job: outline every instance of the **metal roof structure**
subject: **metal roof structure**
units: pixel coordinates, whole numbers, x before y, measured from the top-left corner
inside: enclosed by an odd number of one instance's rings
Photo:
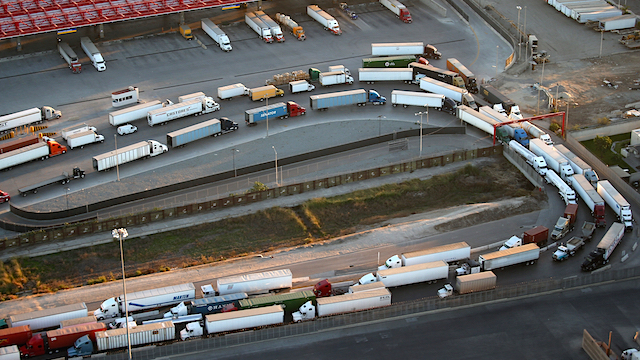
[[[168,14],[186,11],[240,4],[252,1],[246,0],[1,0],[0,5],[0,40],[10,38],[48,32],[59,31],[81,27]]]

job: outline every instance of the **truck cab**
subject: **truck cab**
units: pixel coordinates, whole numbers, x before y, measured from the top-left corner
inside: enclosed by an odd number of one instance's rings
[[[454,115],[456,114],[457,104],[454,100],[449,98],[445,98],[444,103],[442,109],[446,111],[452,115]]]
[[[184,341],[185,340],[196,337],[201,337],[204,333],[202,325],[198,322],[191,322],[186,325],[185,329],[181,330],[180,333],[180,339]]]
[[[35,334],[28,340],[26,344],[20,347],[20,352],[23,357],[31,357],[43,355],[46,353],[46,349],[45,340],[41,334]]]
[[[402,266],[402,259],[397,255],[395,255],[386,260],[384,264],[378,267],[378,270],[385,270],[393,268],[397,268]]]
[[[499,251],[507,250],[516,247],[523,245],[523,240],[517,236],[513,236],[505,242],[500,248]]]
[[[356,284],[353,285],[363,285],[373,283],[377,281],[377,280],[376,276],[372,273],[368,273],[360,278]]]
[[[462,96],[462,104],[467,106],[473,109],[474,110],[478,111],[478,106],[475,101],[475,100],[472,95],[467,93]]]
[[[310,320],[314,318],[315,318],[315,307],[312,302],[313,301],[308,301],[302,305],[297,312],[292,313],[293,321],[295,322],[299,322],[305,320]]]
[[[100,308],[94,311],[94,315],[98,321],[103,320],[109,318],[114,318],[120,316],[120,310],[119,306],[120,302],[116,300],[117,299],[112,297],[106,300],[101,304]]]
[[[442,57],[442,54],[437,50],[435,46],[429,44],[424,47],[424,52],[423,56],[429,58],[433,59],[438,60]]]
[[[592,271],[606,264],[604,257],[605,251],[604,249],[596,249],[589,254],[585,259],[581,267],[581,271]]]
[[[452,285],[450,284],[445,284],[444,287],[438,290],[438,295],[440,299],[442,299],[452,295],[454,290]]]
[[[560,217],[557,221],[556,226],[555,224],[554,229],[552,232],[551,237],[553,240],[557,240],[561,239],[569,233],[573,228],[570,224],[570,219],[564,217]]]
[[[377,91],[373,90],[369,90],[368,93],[368,101],[374,104],[375,105],[385,105],[387,100],[386,97],[380,95]]]
[[[43,106],[41,110],[42,119],[44,120],[57,119],[61,117],[62,115],[61,111],[55,109],[49,106]]]
[[[193,38],[193,36],[190,27],[187,25],[180,25],[179,28],[180,33],[184,38],[188,40],[192,40]]]
[[[480,264],[476,261],[468,259],[468,260],[461,264],[461,266],[456,269],[456,274],[457,276],[473,274],[479,273],[481,269],[480,268]]]
[[[88,335],[84,335],[75,341],[74,346],[67,350],[68,358],[78,357],[83,356],[88,356],[92,354],[94,349],[92,341]]]
[[[291,101],[287,101],[287,111],[290,117],[300,116],[301,115],[305,115],[306,113],[306,109],[295,102]]]
[[[313,291],[317,298],[318,297],[327,297],[332,295],[332,286],[328,279],[325,279],[321,281],[314,285]]]

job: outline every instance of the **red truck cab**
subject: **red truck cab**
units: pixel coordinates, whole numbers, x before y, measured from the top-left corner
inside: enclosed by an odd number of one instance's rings
[[[287,104],[287,113],[288,111],[290,117],[292,117],[306,114],[306,109],[303,107],[292,101],[288,101]]]
[[[404,8],[406,9],[400,9],[399,16],[400,19],[405,23],[412,23],[412,18],[410,13],[408,9]]]
[[[314,285],[313,291],[317,298],[318,297],[327,297],[332,295],[332,286],[328,279],[325,279],[321,281]]]

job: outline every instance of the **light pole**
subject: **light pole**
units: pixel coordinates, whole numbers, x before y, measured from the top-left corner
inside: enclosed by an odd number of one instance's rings
[[[238,149],[232,148],[231,150],[233,158],[233,165],[234,173],[234,177],[237,177],[237,174],[235,162],[235,153],[240,151]]]
[[[496,48],[496,73],[495,78],[497,79],[498,72],[499,56],[499,45],[497,45]]]
[[[68,192],[70,189],[71,188],[67,187],[65,189],[66,202],[66,206],[67,214],[68,216],[69,205],[68,196]]]
[[[278,187],[278,173],[277,156],[277,152],[274,146],[272,146],[273,151],[274,149],[275,157],[275,162],[276,178],[276,184]]]
[[[544,66],[546,61],[543,60],[542,64],[542,68],[540,81],[538,91],[537,111],[537,115],[540,115],[540,90],[542,86],[544,71]]]
[[[115,146],[115,151],[116,163],[117,177],[117,181],[120,181],[119,174],[119,168],[118,164],[119,162],[117,150],[117,134],[114,134]]]
[[[270,136],[269,135],[269,115],[268,102],[268,98],[266,94],[265,95],[264,97],[266,101],[266,108],[265,106],[266,112],[266,137]]]
[[[416,115],[414,116],[420,116],[420,157],[422,156],[423,142],[423,129],[422,118],[423,114],[426,114],[427,116],[427,126],[428,124],[428,106],[425,105],[426,109],[426,111],[422,111],[414,114]]]
[[[379,136],[381,136],[381,119],[385,118],[386,120],[386,117],[382,115],[380,115],[378,116],[379,122]]]
[[[525,44],[525,62],[528,58],[527,54],[528,52],[528,38],[526,30],[526,14],[527,6],[524,6],[524,17],[523,32]]]
[[[603,37],[604,31],[602,30],[600,30],[601,34],[600,49],[599,58],[601,58],[602,52],[603,41]]]
[[[126,296],[127,292],[126,293],[125,271],[123,253],[123,239],[128,237],[128,231],[124,228],[120,228],[118,229],[113,229],[112,234],[113,238],[119,239],[120,247],[121,262],[122,266],[123,284],[123,298],[125,305],[125,325],[127,336],[128,355],[130,360],[132,358],[131,345],[129,328],[128,315],[128,305]]]
[[[519,41],[518,45],[519,49],[518,54],[518,59],[521,59],[521,50],[522,34],[520,30],[520,12],[522,8],[522,7],[518,5],[516,7],[518,11],[518,15],[517,28],[519,37]]]

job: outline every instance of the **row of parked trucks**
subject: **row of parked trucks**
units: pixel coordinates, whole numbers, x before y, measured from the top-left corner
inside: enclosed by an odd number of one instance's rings
[[[101,53],[88,37],[81,37],[80,41],[82,49],[88,57],[92,65],[100,72],[106,70],[106,63]],[[82,71],[82,67],[78,57],[75,52],[67,42],[59,42],[57,47],[60,55],[65,61],[73,73],[79,73]]]

